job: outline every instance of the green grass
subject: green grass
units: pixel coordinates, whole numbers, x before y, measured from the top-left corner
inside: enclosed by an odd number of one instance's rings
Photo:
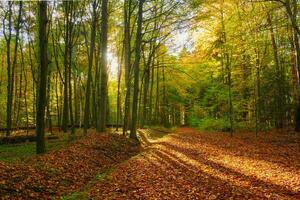
[[[208,118],[200,118],[193,116],[188,118],[188,124],[192,127],[196,128],[203,131],[216,131],[229,132],[230,130],[230,123],[229,119],[225,117],[216,119],[207,117]],[[233,130],[236,132],[241,132],[250,131],[255,132],[255,122],[243,121],[237,122],[239,121],[234,121],[233,124]],[[271,129],[271,127],[264,126],[260,125],[259,130],[263,131],[267,131]]]
[[[61,197],[61,200],[85,200],[90,199],[88,194],[92,187],[94,187],[98,182],[107,180],[111,179],[107,176],[114,170],[114,167],[112,167],[107,169],[106,169],[96,174],[95,178],[91,181],[83,188],[79,191],[74,192],[70,194],[67,194]]]
[[[173,126],[175,127],[171,127],[167,128],[162,126],[151,126],[147,128],[152,129],[158,131],[167,133],[171,133],[175,131],[176,131],[177,127]]]
[[[29,143],[13,144],[8,144],[0,145],[0,161],[8,162],[11,163],[15,163],[26,159],[36,155],[36,143],[34,142],[27,142]],[[49,151],[55,149],[57,149],[65,145],[68,142],[65,140],[52,140],[47,142],[46,143],[46,150]]]
[[[27,159],[36,155],[36,143],[34,142],[25,142],[27,143],[11,144],[6,144],[0,145],[0,161],[11,163],[15,163]],[[48,151],[61,148],[70,142],[78,139],[82,137],[83,133],[82,129],[77,129],[75,134],[73,137],[70,133],[66,134],[61,132],[55,132],[55,133],[59,138],[60,139],[50,140],[46,140],[46,151]]]
[[[193,127],[197,128],[201,130],[210,131],[226,131],[230,130],[230,123],[228,119],[226,118],[221,118],[217,119],[211,118],[198,118],[193,116],[188,118],[188,124]]]
[[[82,192],[75,192],[69,195],[61,197],[61,200],[88,200],[89,198],[88,194],[86,194],[88,193],[84,191]]]
[[[11,162],[16,162],[24,159],[30,156],[35,154],[35,143],[27,143],[25,144],[18,144],[10,145],[12,144],[6,145],[0,145],[0,161]]]

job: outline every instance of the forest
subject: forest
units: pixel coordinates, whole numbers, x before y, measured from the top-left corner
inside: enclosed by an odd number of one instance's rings
[[[0,199],[171,199],[300,199],[300,0],[80,0],[0,1],[0,107]]]

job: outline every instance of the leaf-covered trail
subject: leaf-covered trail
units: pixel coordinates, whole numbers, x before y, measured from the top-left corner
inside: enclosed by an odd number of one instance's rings
[[[223,133],[202,133],[190,128],[180,128],[176,132],[158,140],[150,140],[143,136],[143,143],[148,145],[145,151],[139,155],[122,164],[107,177],[107,179],[96,184],[90,191],[90,197],[94,199],[202,199],[300,199],[300,140],[298,136],[290,135],[268,134],[256,140],[253,135],[247,134],[231,138],[227,135]]]

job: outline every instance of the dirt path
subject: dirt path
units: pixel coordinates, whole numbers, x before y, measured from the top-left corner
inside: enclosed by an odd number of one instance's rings
[[[162,138],[154,138],[143,137],[143,142],[148,146],[144,152],[118,167],[103,181],[101,181],[92,188],[90,192],[90,197],[94,199],[171,199],[169,200],[184,199],[300,199],[300,156],[299,147],[300,141],[298,136],[280,137],[271,135],[257,140],[251,135],[245,135],[241,137],[235,137],[231,138],[225,134],[221,133],[202,133],[190,128],[180,128],[174,133]]]

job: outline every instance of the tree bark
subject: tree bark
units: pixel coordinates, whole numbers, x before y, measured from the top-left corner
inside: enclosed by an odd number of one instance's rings
[[[100,115],[99,120],[100,118],[99,131],[103,133],[106,129],[107,111],[107,105],[108,99],[107,101],[108,91],[107,84],[108,80],[107,61],[107,35],[108,17],[107,8],[108,0],[102,0],[102,8],[101,15],[102,19],[101,24],[101,56],[100,61],[101,69],[100,74],[101,72],[101,94]]]
[[[40,65],[39,74],[38,101],[37,99],[36,130],[37,139],[36,146],[36,150],[37,154],[40,154],[45,152],[45,147],[44,128],[45,124],[44,120],[45,116],[46,94],[48,64],[47,55],[47,34],[46,30],[47,24],[47,3],[46,1],[42,1],[38,3],[39,9],[39,59]]]
[[[84,116],[84,133],[86,134],[88,129],[90,125],[90,102],[91,90],[92,72],[93,60],[95,45],[96,29],[97,19],[97,15],[96,13],[97,5],[95,0],[93,3],[93,17],[92,22],[91,37],[90,48],[88,58],[88,75],[86,87],[85,109]]]
[[[134,92],[133,96],[132,113],[132,121],[130,134],[130,138],[135,139],[137,140],[137,136],[136,132],[137,126],[138,104],[139,84],[139,68],[141,52],[142,34],[143,11],[143,8],[144,0],[139,0],[138,11],[137,31],[136,35],[135,52],[135,59],[133,67],[134,69]]]
[[[126,90],[124,112],[123,133],[123,135],[125,135],[127,131],[129,125],[130,117],[130,106],[131,86],[131,76],[130,78],[131,70],[131,36],[130,32],[131,16],[131,0],[124,0],[124,26],[125,24],[124,31],[124,56],[125,78]]]
[[[69,40],[69,20],[70,16],[69,2],[64,2],[65,14],[65,27],[64,50],[64,78],[63,83],[64,87],[63,104],[63,118],[62,125],[63,131],[66,133],[68,131],[69,113],[69,100],[68,87],[69,83],[68,78],[69,78],[68,63],[68,56],[69,46],[68,48]]]
[[[5,29],[5,20],[3,20],[3,32],[5,37],[6,43],[6,49],[7,69],[7,76],[8,80],[7,87],[7,96],[6,115],[6,128],[7,128],[6,132],[6,136],[9,136],[11,131],[11,125],[12,121],[11,117],[12,107],[12,95],[10,94],[11,88],[11,57],[10,53],[11,51],[11,47],[12,27],[12,6],[13,2],[8,2],[9,7],[8,14],[8,36]]]
[[[283,116],[282,107],[284,102],[282,100],[282,89],[281,85],[283,84],[282,82],[282,78],[279,60],[278,49],[276,41],[275,34],[273,26],[272,19],[270,13],[268,13],[267,16],[267,20],[270,27],[271,43],[272,41],[273,54],[277,79],[276,81],[278,93],[275,98],[276,98],[276,109],[275,118],[276,116],[275,122],[275,126],[278,128],[282,128],[283,126]]]

